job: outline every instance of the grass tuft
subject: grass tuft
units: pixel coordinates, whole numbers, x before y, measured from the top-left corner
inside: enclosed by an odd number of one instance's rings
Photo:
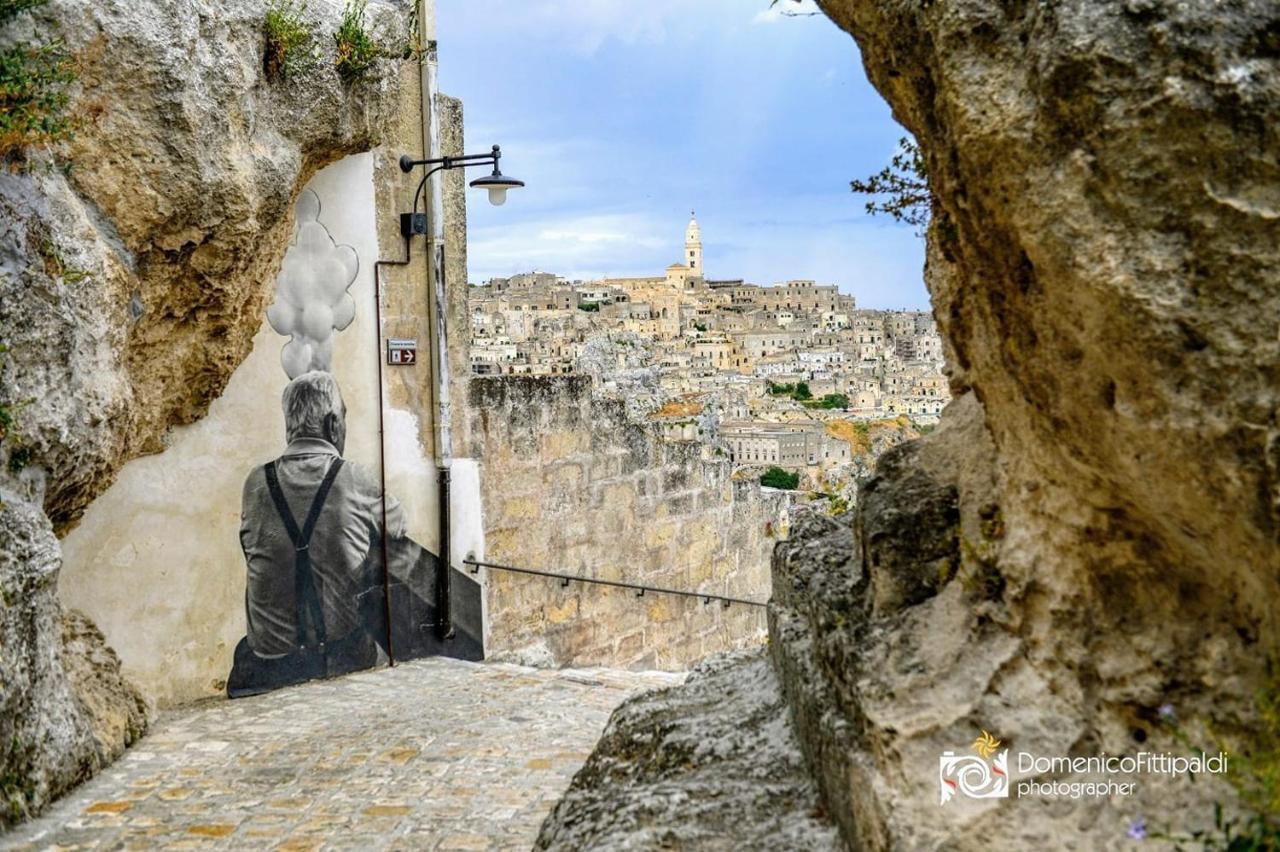
[[[365,77],[381,55],[381,51],[370,33],[365,27],[364,16],[368,0],[348,0],[344,10],[342,20],[334,36],[337,53],[335,61],[336,70],[344,83],[352,84]]]
[[[270,0],[264,22],[265,36],[264,59],[264,73],[269,81],[277,81],[304,73],[315,66],[315,49],[314,26],[304,18],[307,6],[306,0]]]
[[[19,44],[0,50],[0,160],[8,161],[27,148],[58,143],[71,137],[75,123],[67,108],[69,104],[68,86],[76,80],[75,66],[61,41],[55,40],[41,44]],[[6,25],[23,12],[46,4],[48,0],[0,0],[0,26]]]

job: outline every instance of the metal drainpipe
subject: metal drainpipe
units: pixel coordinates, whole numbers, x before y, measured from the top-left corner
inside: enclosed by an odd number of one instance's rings
[[[375,360],[377,365],[379,460],[381,522],[380,544],[383,567],[383,583],[386,650],[390,667],[395,665],[393,641],[388,548],[385,439],[385,417],[384,378],[382,340],[381,302],[382,295],[381,272],[382,266],[407,266],[411,261],[411,242],[407,235],[404,239],[404,260],[379,259],[374,264],[375,336]]]
[[[438,628],[440,639],[450,639],[454,634],[452,619],[450,594],[451,590],[451,566],[446,560],[437,588]],[[440,546],[443,554],[451,554],[450,529],[450,478],[451,472],[448,467],[439,467],[440,518]]]
[[[443,228],[443,199],[440,172],[427,181],[429,231],[427,235],[428,249],[426,253],[431,353],[434,449],[439,484],[438,524],[440,557],[442,568],[437,585],[438,630],[441,638],[449,638],[454,634],[450,596],[452,555],[450,551],[449,517],[451,440],[447,345],[447,303],[445,298]],[[428,47],[421,63],[421,87],[423,139],[426,158],[442,157],[438,105],[437,59],[434,47]],[[418,0],[418,15],[422,42],[429,46],[435,44],[434,4],[427,0]]]

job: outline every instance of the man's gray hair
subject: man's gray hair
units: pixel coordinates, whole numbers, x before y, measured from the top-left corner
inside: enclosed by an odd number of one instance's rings
[[[324,423],[327,414],[336,414],[340,418],[345,417],[345,406],[337,382],[329,372],[311,371],[298,376],[287,385],[282,396],[282,405],[286,427],[286,439],[291,442],[300,437],[325,438]]]

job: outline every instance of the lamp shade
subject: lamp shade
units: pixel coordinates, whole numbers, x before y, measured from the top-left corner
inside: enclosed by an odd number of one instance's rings
[[[489,202],[495,206],[501,206],[506,201],[506,192],[510,189],[524,186],[524,182],[514,178],[504,175],[495,167],[492,174],[473,180],[469,185],[474,188],[480,188],[488,190]]]

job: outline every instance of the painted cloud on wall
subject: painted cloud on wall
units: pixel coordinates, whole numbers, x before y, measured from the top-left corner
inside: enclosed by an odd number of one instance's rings
[[[330,371],[334,334],[348,327],[355,317],[355,303],[348,290],[360,269],[357,253],[350,245],[337,245],[319,219],[321,208],[319,197],[310,188],[301,194],[295,207],[296,235],[285,256],[276,283],[275,300],[267,311],[268,322],[277,333],[292,337],[282,350],[282,364],[290,380],[312,370]]]

